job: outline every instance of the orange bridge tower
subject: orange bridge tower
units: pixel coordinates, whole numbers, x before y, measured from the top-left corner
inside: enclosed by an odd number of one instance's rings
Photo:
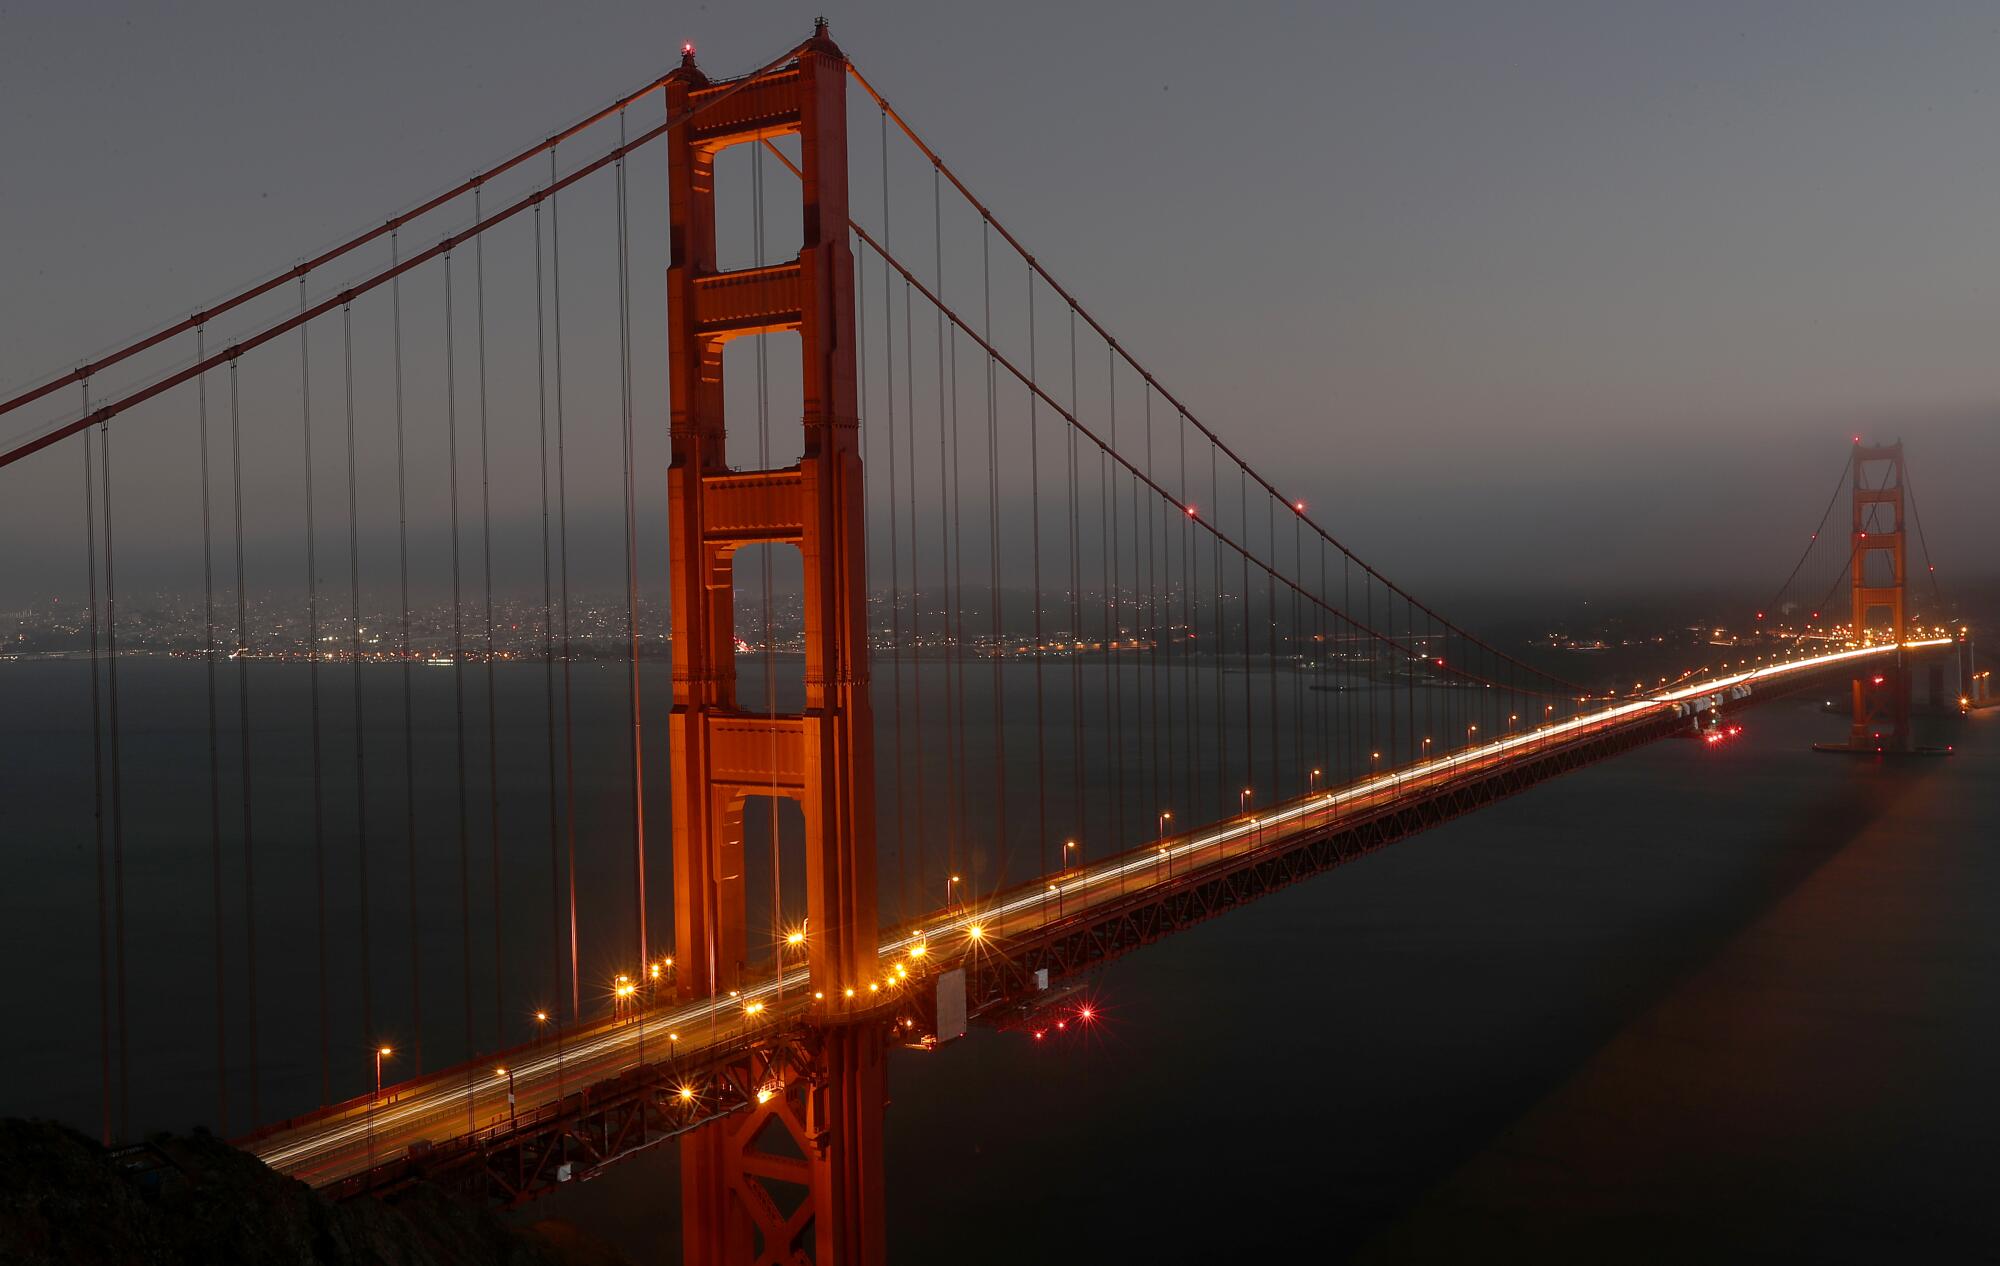
[[[1901,442],[1885,446],[1855,445],[1852,464],[1852,631],[1857,638],[1892,639],[1900,646],[1907,640],[1904,456]],[[1853,709],[1849,746],[1856,750],[1901,752],[1910,749],[1911,688],[1904,653],[1899,650],[1892,665],[1865,667],[1858,672],[1852,684]]]
[[[844,1024],[844,990],[877,972],[874,769],[866,632],[863,517],[846,136],[847,61],[821,22],[794,61],[740,81],[709,81],[688,53],[666,87],[667,116],[688,120],[668,133],[672,257],[668,273],[671,427],[670,508],[674,699],[671,719],[675,939],[681,996],[712,996],[739,987],[749,953],[742,828],[746,796],[788,796],[803,809],[808,920],[804,952],[816,1003],[810,1058],[794,1075],[759,1076],[758,1108],[682,1138],[685,1261],[692,1263],[880,1261],[882,1038],[873,1026]],[[805,706],[797,716],[749,711],[736,699],[733,556],[744,546],[784,543],[800,549],[804,572]],[[715,164],[721,150],[789,134],[800,136],[803,239],[795,260],[729,272],[717,268]],[[803,453],[796,467],[734,471],[726,463],[722,352],[729,339],[796,330],[803,358]]]

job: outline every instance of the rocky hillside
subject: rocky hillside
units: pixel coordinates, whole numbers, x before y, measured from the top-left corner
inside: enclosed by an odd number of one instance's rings
[[[535,1231],[512,1228],[491,1212],[419,1186],[387,1203],[371,1200],[332,1204],[300,1182],[275,1173],[254,1157],[206,1134],[155,1137],[143,1148],[112,1153],[68,1127],[46,1122],[0,1120],[0,1261],[37,1266],[287,1264],[330,1266],[614,1266],[624,1260],[570,1228]]]

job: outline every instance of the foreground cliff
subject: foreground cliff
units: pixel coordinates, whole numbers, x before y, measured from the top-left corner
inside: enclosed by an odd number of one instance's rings
[[[509,1226],[487,1209],[470,1206],[419,1186],[388,1202],[364,1200],[335,1204],[218,1139],[202,1134],[157,1137],[142,1148],[111,1152],[68,1127],[46,1122],[0,1120],[0,1262],[73,1266],[152,1263],[190,1266],[232,1263],[399,1266],[615,1266],[623,1260],[568,1228],[548,1236]]]

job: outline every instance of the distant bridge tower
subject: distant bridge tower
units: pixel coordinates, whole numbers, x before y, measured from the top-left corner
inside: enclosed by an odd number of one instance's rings
[[[684,1260],[694,1264],[811,1260],[833,1264],[880,1261],[882,1037],[872,1026],[843,1024],[846,998],[877,971],[874,770],[864,598],[865,566],[846,136],[847,61],[822,24],[794,62],[742,82],[710,82],[687,51],[665,90],[668,117],[698,112],[668,135],[671,256],[668,281],[672,456],[669,477],[675,690],[671,720],[676,948],[681,996],[717,995],[738,986],[749,951],[741,826],[747,795],[792,797],[803,809],[808,923],[803,947],[818,1005],[811,1058],[797,1078],[758,1082],[759,1109],[683,1137]],[[804,567],[805,703],[799,716],[746,711],[736,698],[733,556],[746,545],[793,543]],[[803,240],[795,261],[723,272],[716,265],[715,159],[720,150],[794,132],[801,137]],[[731,338],[796,330],[803,352],[803,456],[796,467],[737,472],[726,465],[722,351]],[[774,1121],[792,1146],[772,1149]]]
[[[1852,460],[1852,630],[1857,637],[1892,638],[1899,646],[1907,640],[1904,456],[1901,443],[1868,447],[1857,442]],[[1865,668],[1852,681],[1853,710],[1849,746],[1861,750],[1906,751],[1910,748],[1911,685],[1904,654],[1899,651],[1892,664]]]

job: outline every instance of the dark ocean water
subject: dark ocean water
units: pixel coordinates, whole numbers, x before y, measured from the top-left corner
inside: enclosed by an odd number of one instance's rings
[[[980,1030],[942,1052],[892,1057],[887,1166],[890,1260],[1562,1260],[1993,1260],[2000,1226],[1989,1201],[2000,1122],[2000,1017],[1990,1001],[2000,958],[2000,715],[1925,720],[1953,758],[1886,764],[1809,753],[1843,724],[1804,698],[1756,708],[1737,744],[1660,743],[1563,779],[1135,954],[1092,980],[1103,1023],[1058,1043]],[[76,664],[0,664],[0,784],[11,880],[0,892],[13,1037],[0,1052],[0,1111],[97,1122],[97,991],[87,681]],[[199,664],[134,660],[124,673],[127,945],[134,1130],[214,1116],[208,769]],[[316,1100],[320,1080],[309,747],[301,667],[253,664],[263,1100],[267,1117]],[[550,993],[546,776],[540,668],[502,668],[501,810],[507,980],[502,1032]],[[418,670],[419,875],[429,1063],[446,1062],[462,1038],[456,763],[449,671]],[[579,666],[578,810],[586,974],[608,978],[630,938],[628,752],[611,718],[625,698],[618,669]],[[398,673],[380,669],[367,685],[373,1027],[409,1047],[409,931]],[[526,1212],[574,1219],[646,1261],[676,1260],[678,1191],[674,1150],[665,1147]],[[358,986],[359,901],[353,780],[328,778],[324,790],[333,956],[334,1093],[354,1093],[368,1074]],[[224,690],[223,820],[233,1125],[245,1122],[241,868],[233,695]],[[494,1030],[483,712],[475,711],[470,757],[475,1044]],[[325,751],[353,761],[346,671],[327,669]],[[1009,740],[1017,826],[1032,810],[1033,756]],[[1009,678],[1009,736],[1033,709]],[[483,675],[467,670],[468,698],[483,708]],[[1188,756],[1205,784],[1215,748]],[[1035,846],[1016,842],[1016,877]]]

